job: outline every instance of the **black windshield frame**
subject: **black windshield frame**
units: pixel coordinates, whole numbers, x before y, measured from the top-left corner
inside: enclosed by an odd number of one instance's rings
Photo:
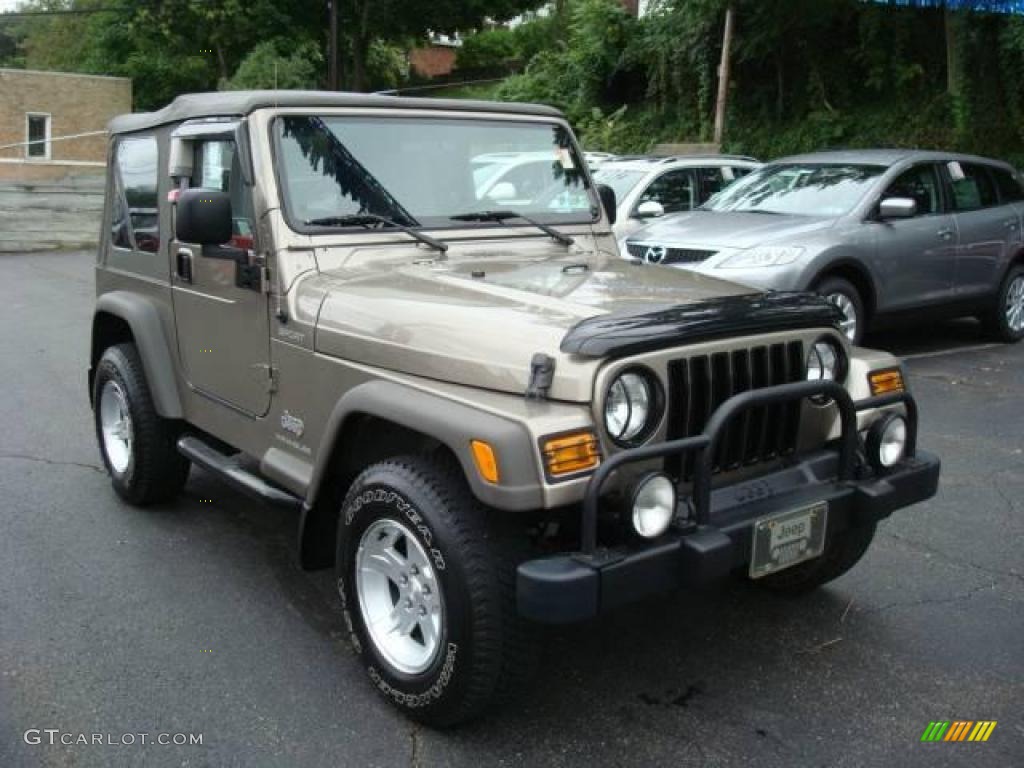
[[[564,132],[567,148],[583,181],[583,189],[590,203],[588,216],[582,214],[555,216],[542,222],[550,226],[592,226],[602,220],[602,208],[589,168],[583,160],[583,153],[567,123],[556,119],[511,120],[473,115],[440,115],[416,113],[409,114],[397,113],[389,115],[319,111],[303,111],[277,114],[268,123],[273,173],[279,204],[287,225],[294,233],[313,236],[335,234],[367,234],[363,226],[323,226],[306,224],[291,207],[286,189],[286,180],[281,142],[283,137],[282,121],[289,118],[332,119],[350,119],[354,120],[385,117],[390,120],[428,120],[494,124],[504,126],[511,124],[524,124],[545,126]],[[410,224],[420,231],[442,231],[501,228],[503,224],[496,222],[451,221],[447,223]],[[388,234],[392,230],[380,229],[373,234]]]

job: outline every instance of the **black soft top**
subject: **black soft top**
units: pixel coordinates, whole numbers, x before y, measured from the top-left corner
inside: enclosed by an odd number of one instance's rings
[[[114,118],[107,127],[112,134],[127,133],[194,118],[243,116],[261,108],[284,107],[294,108],[361,107],[407,110],[435,110],[526,115],[561,118],[563,113],[551,107],[534,104],[489,102],[485,101],[400,97],[387,95],[322,91],[232,91],[199,93],[182,95],[158,111],[123,115]]]

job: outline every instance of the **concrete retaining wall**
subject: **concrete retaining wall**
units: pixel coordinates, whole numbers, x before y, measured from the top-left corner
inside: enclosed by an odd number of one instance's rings
[[[104,180],[102,176],[84,175],[71,177],[58,181],[36,181],[0,182],[0,252],[21,252],[66,249],[84,249],[95,248],[98,242],[103,208]]]

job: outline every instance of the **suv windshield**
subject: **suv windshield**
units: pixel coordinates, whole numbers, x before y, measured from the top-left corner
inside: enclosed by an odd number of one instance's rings
[[[763,167],[728,187],[705,204],[701,209],[714,211],[751,212],[836,217],[848,213],[887,169],[883,166],[862,164],[780,164]]]
[[[326,220],[364,213],[384,217],[407,226],[437,227],[494,226],[486,223],[466,224],[466,213],[495,210],[514,211],[545,223],[590,223],[600,212],[591,196],[584,167],[565,129],[556,124],[474,119],[447,119],[407,117],[285,116],[276,120],[277,160],[286,211],[295,226],[330,226]]]

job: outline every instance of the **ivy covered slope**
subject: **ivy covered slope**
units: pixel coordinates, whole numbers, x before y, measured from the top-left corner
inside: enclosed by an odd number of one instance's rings
[[[726,5],[733,6],[735,25],[724,149],[766,158],[835,146],[910,146],[955,149],[1002,157],[1024,165],[1024,16],[946,9],[938,2],[908,0],[911,6],[849,0],[655,0],[652,13],[639,20],[629,17],[618,0],[564,0],[561,23],[554,25],[552,43],[530,57],[522,74],[510,78],[497,91],[498,98],[554,103],[569,113],[589,148],[623,152],[644,151],[656,142],[711,140]]]

